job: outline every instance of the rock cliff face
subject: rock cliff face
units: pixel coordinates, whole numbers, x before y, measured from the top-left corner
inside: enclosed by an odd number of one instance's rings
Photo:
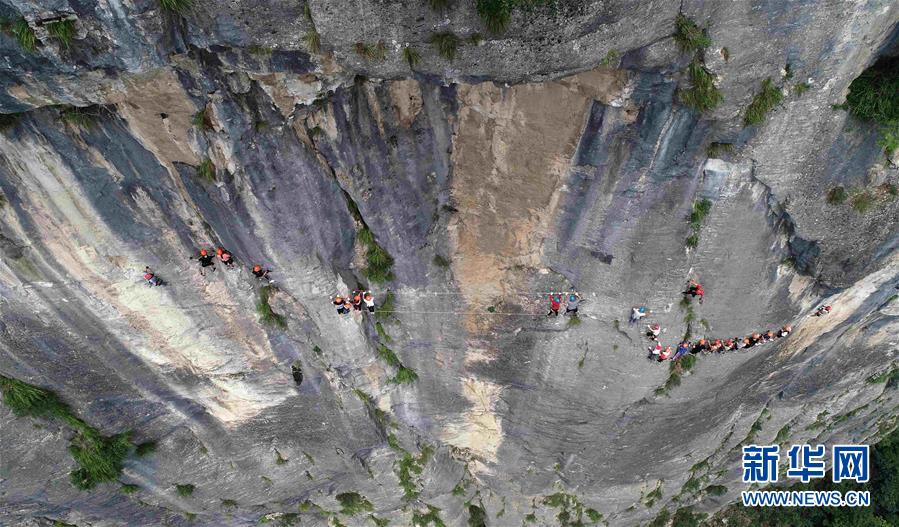
[[[0,0],[0,17],[27,22],[39,44],[27,52],[10,31],[1,35],[0,111],[6,114],[0,138],[0,331],[0,374],[55,391],[81,418],[108,435],[132,429],[134,442],[156,441],[155,454],[129,458],[119,481],[141,487],[127,496],[112,482],[81,492],[69,484],[68,428],[55,421],[18,417],[0,404],[0,523],[13,525],[252,525],[258,522],[361,525],[383,519],[394,525],[467,525],[484,512],[488,525],[593,523],[635,526],[666,507],[714,511],[738,496],[740,443],[873,441],[896,423],[896,383],[880,383],[899,361],[899,201],[888,196],[899,175],[877,142],[878,129],[836,109],[852,80],[879,58],[899,52],[899,4],[886,0],[851,2],[630,2],[565,0],[515,11],[504,35],[486,32],[472,0],[456,0],[444,11],[413,0],[199,1],[179,15],[153,1]],[[753,350],[701,357],[676,386],[668,366],[648,361],[643,326],[626,325],[634,305],[647,305],[672,346],[686,333],[726,338],[792,322],[792,336]],[[672,38],[679,12],[707,29],[712,42],[701,56],[724,98],[714,110],[700,114],[682,103],[691,57]],[[336,315],[327,297],[361,285],[372,287],[379,303],[392,298],[380,318]],[[547,290],[582,291],[581,325],[545,316]],[[261,288],[247,268],[256,262],[274,269],[270,306],[287,324],[265,325],[257,314]],[[759,125],[744,127],[744,114],[767,78],[785,95]],[[196,251],[222,245],[234,253],[239,265],[199,275]],[[826,203],[828,190],[841,184],[873,199],[870,211]],[[453,61],[440,56],[430,37],[449,30],[461,38]],[[680,305],[683,283],[699,277],[707,292],[704,304]],[[374,510],[354,515],[338,513],[348,492],[364,495]],[[688,217],[695,201],[710,200],[711,212],[692,232]],[[49,30],[58,20],[72,20],[76,32],[69,43]],[[141,277],[149,264],[168,285],[149,289]],[[823,302],[835,307],[825,318],[809,316]],[[176,494],[177,485],[195,485],[190,497]]]

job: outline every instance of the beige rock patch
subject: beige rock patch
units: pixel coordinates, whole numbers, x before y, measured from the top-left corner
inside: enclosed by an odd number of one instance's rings
[[[495,462],[498,450],[502,440],[501,421],[499,417],[495,412],[495,407],[501,393],[502,387],[493,383],[473,378],[467,378],[462,381],[463,391],[462,395],[471,403],[471,408],[463,414],[459,420],[448,424],[443,428],[442,439],[446,442],[460,448],[468,449],[486,462]]]
[[[390,97],[399,117],[400,123],[405,127],[410,127],[414,120],[421,110],[423,105],[420,87],[417,81],[409,79],[390,83],[389,90]]]

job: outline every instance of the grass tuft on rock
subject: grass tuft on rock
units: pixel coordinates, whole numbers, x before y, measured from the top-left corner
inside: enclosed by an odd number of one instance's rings
[[[827,193],[826,198],[826,202],[832,205],[836,205],[844,203],[848,198],[848,193],[843,186],[837,186],[830,189]]]
[[[716,142],[711,142],[707,148],[707,156],[713,158],[717,158],[726,153],[730,153],[734,150],[734,146],[732,143]]]
[[[197,177],[203,180],[211,182],[216,182],[216,168],[211,159],[205,158],[196,168],[196,173]]]
[[[175,486],[177,494],[181,497],[190,497],[194,492],[196,487],[192,484],[176,484]]]
[[[170,12],[178,14],[183,14],[191,8],[193,4],[193,0],[160,0],[160,4],[163,9]]]
[[[389,348],[383,344],[379,344],[378,349],[378,353],[379,357],[383,360],[389,365],[397,368],[401,367],[401,363],[399,359],[395,353]]]
[[[704,50],[710,46],[712,42],[706,31],[698,26],[695,22],[681,13],[679,13],[675,20],[675,31],[674,38],[682,52],[689,53],[693,53]]]
[[[313,29],[305,33],[303,40],[305,46],[311,53],[318,54],[321,52],[321,40],[320,35],[317,31]]]
[[[410,69],[415,67],[419,64],[421,60],[421,56],[419,52],[409,44],[403,48],[402,55],[404,61],[409,65]]]
[[[699,57],[694,57],[687,69],[690,82],[690,88],[683,88],[678,90],[678,97],[683,104],[699,112],[707,112],[712,110],[718,106],[724,97],[714,83],[714,76],[707,69]]]
[[[122,493],[126,495],[130,495],[135,493],[140,490],[140,486],[133,484],[123,484],[119,489]]]
[[[336,500],[341,504],[341,514],[349,516],[353,516],[359,513],[368,512],[372,512],[374,508],[371,502],[362,495],[356,492],[345,492],[335,496]]]
[[[387,47],[383,40],[373,44],[372,43],[360,42],[355,43],[353,49],[359,56],[368,61],[375,62],[379,62],[386,59]]]
[[[22,49],[30,53],[35,51],[37,47],[37,39],[33,30],[25,18],[21,18],[11,23],[4,23],[3,29],[14,37]]]
[[[93,119],[98,115],[89,107],[82,107],[68,106],[62,108],[60,112],[60,117],[62,121],[82,129],[89,128],[93,123]]]
[[[259,299],[256,305],[256,310],[262,323],[268,326],[272,326],[284,329],[288,326],[284,316],[274,312],[269,302],[272,293],[277,289],[271,285],[267,285],[259,289]]]
[[[511,19],[511,11],[512,9],[508,0],[477,0],[476,5],[477,12],[489,32],[493,34],[503,34],[507,29]]]
[[[157,445],[154,441],[148,441],[140,444],[136,446],[135,450],[135,454],[139,457],[144,457],[156,451]]]
[[[77,33],[75,21],[71,19],[65,19],[47,23],[45,26],[50,37],[58,41],[63,48],[69,49],[72,41]]]
[[[857,212],[861,214],[865,214],[873,208],[875,200],[873,195],[868,190],[861,190],[854,195],[850,200],[851,207]]]
[[[747,108],[744,117],[744,126],[750,126],[759,124],[763,122],[767,113],[780,104],[783,98],[783,94],[780,88],[775,86],[771,78],[767,78],[762,84],[760,91],[755,96],[750,104]]]
[[[429,39],[429,41],[435,48],[440,55],[449,61],[453,61],[456,55],[461,39],[451,32],[440,32],[432,35]]]
[[[388,381],[389,383],[394,384],[411,384],[415,382],[418,378],[417,373],[413,370],[402,365],[400,365],[398,370],[395,376]]]
[[[76,433],[70,440],[69,452],[79,466],[70,473],[70,480],[74,486],[82,490],[88,490],[103,482],[114,481],[121,474],[125,459],[132,448],[128,432],[108,437],[102,436],[99,431],[74,415],[69,407],[50,391],[18,380],[0,375],[0,390],[3,394],[3,402],[16,416],[55,419],[61,421],[73,429]]]

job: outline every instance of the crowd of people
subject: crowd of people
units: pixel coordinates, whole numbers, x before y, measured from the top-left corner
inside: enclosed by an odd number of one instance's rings
[[[345,296],[339,294],[331,297],[331,301],[336,308],[338,315],[344,315],[354,311],[362,312],[363,304],[369,313],[375,313],[375,303],[372,291],[354,290],[351,295]]]

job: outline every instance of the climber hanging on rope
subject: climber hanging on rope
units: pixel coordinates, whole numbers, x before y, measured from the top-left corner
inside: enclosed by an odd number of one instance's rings
[[[832,309],[832,306],[828,305],[822,305],[815,311],[814,316],[818,317],[826,315],[830,313]]]
[[[648,314],[648,312],[645,306],[633,307],[629,322],[631,326],[638,322]]]
[[[572,292],[568,295],[565,314],[567,315],[571,313],[573,317],[578,315],[578,310],[581,299],[580,295],[576,292]]]
[[[204,268],[211,267],[213,272],[216,270],[213,257],[205,248],[200,250],[199,256],[197,258],[200,264],[200,275],[205,276]]]
[[[217,255],[223,264],[229,267],[233,267],[234,263],[233,255],[228,251],[221,247],[219,247],[216,252]]]
[[[271,271],[270,269],[264,268],[261,265],[257,264],[252,267],[252,273],[256,278],[260,280],[266,278],[269,282],[273,282],[268,276]]]
[[[363,301],[369,313],[375,313],[375,303],[373,295],[371,291],[365,291],[363,295]]]
[[[694,279],[690,279],[687,285],[687,290],[681,294],[687,295],[691,295],[692,298],[699,297],[699,303],[702,304],[704,296],[704,290],[703,286]]]
[[[143,278],[147,281],[149,287],[159,286],[163,285],[161,279],[158,278],[148,265],[146,266],[144,272]]]
[[[661,327],[659,323],[655,323],[647,326],[648,332],[647,330],[647,335],[651,340],[656,341],[661,333]]]
[[[562,293],[550,293],[549,298],[550,305],[550,309],[546,316],[558,316],[562,301]]]

